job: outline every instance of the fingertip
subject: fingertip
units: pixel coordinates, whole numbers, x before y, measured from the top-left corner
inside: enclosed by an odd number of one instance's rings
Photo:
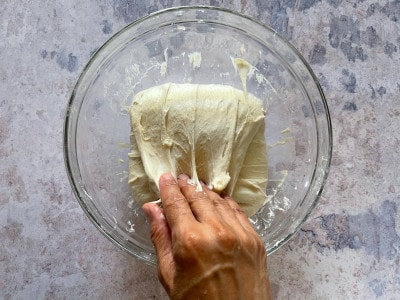
[[[192,180],[191,179],[188,175],[184,174],[180,174],[178,177],[178,185],[181,190],[185,188],[185,187],[189,185],[189,186],[193,186]]]
[[[185,174],[181,174],[178,176],[178,180],[181,181],[187,181],[189,178],[189,176]]]
[[[165,217],[162,209],[157,204],[153,203],[145,203],[142,207],[143,210],[146,216],[150,223],[156,220],[162,219],[163,221],[165,218]]]
[[[167,172],[167,173],[162,174],[159,179],[159,185],[169,185],[176,184],[177,182],[175,178],[171,173]]]
[[[153,217],[151,205],[150,205],[146,203],[142,207],[142,209],[145,215],[148,222],[151,223],[152,223],[153,219]]]
[[[170,227],[172,228],[179,224],[180,224],[189,220],[193,217],[188,201],[182,193],[181,189],[183,181],[178,181],[170,174],[163,174],[160,178],[160,196],[162,203],[163,207],[163,211]]]

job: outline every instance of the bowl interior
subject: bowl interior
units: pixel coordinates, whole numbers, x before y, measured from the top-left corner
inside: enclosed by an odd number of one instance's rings
[[[195,7],[191,8],[176,8],[160,12],[133,23],[111,38],[94,56],[84,70],[74,90],[68,109],[65,126],[65,154],[68,173],[79,201],[85,211],[100,230],[122,249],[152,264],[156,261],[149,233],[149,226],[141,209],[132,198],[128,184],[128,162],[130,125],[128,109],[134,94],[146,88],[169,82],[179,83],[222,84],[244,89],[234,62],[234,58],[240,58],[252,65],[246,81],[247,90],[262,100],[267,111],[265,118],[269,180],[267,192],[271,200],[250,220],[264,241],[269,254],[285,242],[300,226],[316,203],[328,171],[331,153],[331,133],[329,115],[324,97],[312,72],[298,52],[272,30],[246,17],[216,8]]]

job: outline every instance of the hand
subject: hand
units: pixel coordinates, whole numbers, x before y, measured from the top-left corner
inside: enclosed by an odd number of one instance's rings
[[[153,203],[146,203],[143,208],[150,222],[151,230],[151,237],[157,251],[159,279],[172,299],[271,299],[270,288],[266,265],[266,253],[263,243],[252,227],[246,215],[232,198],[228,196],[220,196],[203,185],[203,192],[196,191],[196,186],[189,184],[187,175],[180,175],[177,182],[170,174],[165,174],[160,178],[159,185],[163,209]]]

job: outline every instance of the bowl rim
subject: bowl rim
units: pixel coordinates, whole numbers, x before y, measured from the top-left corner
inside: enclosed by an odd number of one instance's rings
[[[123,243],[122,239],[111,234],[113,230],[109,231],[105,229],[97,220],[94,213],[90,210],[87,204],[81,197],[82,192],[81,187],[73,175],[72,171],[74,162],[71,158],[71,148],[76,148],[76,140],[74,140],[74,147],[70,147],[69,142],[71,140],[69,129],[71,125],[71,118],[70,113],[71,107],[75,101],[75,95],[90,68],[98,58],[99,54],[115,40],[121,35],[133,27],[158,16],[184,10],[201,10],[216,11],[235,16],[257,24],[274,35],[288,47],[296,56],[307,70],[313,81],[318,91],[323,107],[326,120],[327,142],[328,144],[326,162],[324,166],[322,179],[318,184],[317,193],[314,200],[307,210],[303,218],[299,221],[298,225],[281,240],[275,244],[267,253],[269,255],[278,250],[281,246],[285,244],[296,234],[307,219],[319,201],[327,180],[331,165],[333,149],[333,139],[331,118],[327,102],[322,88],[314,72],[309,64],[298,50],[284,37],[268,25],[248,15],[234,10],[208,5],[195,5],[191,6],[176,6],[159,10],[139,18],[129,23],[115,33],[98,48],[92,55],[82,70],[75,84],[68,101],[65,113],[63,128],[63,150],[64,162],[68,179],[74,194],[78,202],[85,214],[99,231],[109,240],[120,249],[143,261],[148,264],[153,265],[153,261],[126,247]],[[83,103],[82,101],[79,106],[79,111]],[[312,182],[316,181],[313,174]],[[318,146],[318,152],[320,147]]]

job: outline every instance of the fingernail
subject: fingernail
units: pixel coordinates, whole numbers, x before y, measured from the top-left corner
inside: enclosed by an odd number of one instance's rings
[[[157,205],[153,203],[145,203],[142,207],[143,210],[147,219],[150,224],[157,221],[162,220],[166,221],[166,218],[162,209]]]
[[[190,178],[185,174],[181,174],[178,176],[178,180],[187,180]]]
[[[160,176],[165,180],[169,180],[176,181],[176,180],[172,174],[170,173],[165,173]]]

